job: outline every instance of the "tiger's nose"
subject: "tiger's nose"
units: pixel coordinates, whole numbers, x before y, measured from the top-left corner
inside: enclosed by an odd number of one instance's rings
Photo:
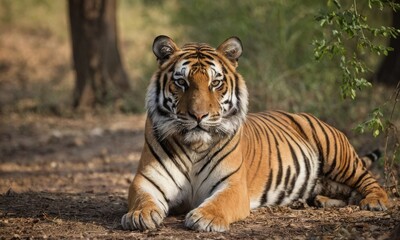
[[[194,112],[190,111],[188,112],[189,116],[191,116],[193,118],[199,123],[210,114],[207,112]]]

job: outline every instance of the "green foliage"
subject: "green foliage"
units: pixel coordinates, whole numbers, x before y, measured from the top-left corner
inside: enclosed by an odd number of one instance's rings
[[[356,96],[356,92],[372,85],[365,78],[366,74],[370,69],[362,58],[362,55],[368,54],[387,55],[392,49],[374,40],[380,37],[396,37],[400,32],[399,30],[389,26],[382,26],[374,27],[368,22],[368,18],[365,14],[359,12],[359,7],[356,0],[354,0],[348,7],[343,7],[339,0],[329,0],[328,5],[329,11],[320,13],[316,18],[322,28],[327,29],[322,38],[313,42],[314,46],[314,56],[316,60],[320,60],[326,56],[337,61],[341,72],[341,93],[344,98],[350,97],[353,100]],[[369,0],[368,5],[369,10],[377,6],[381,13],[387,5],[396,10],[400,5],[391,1]]]
[[[356,127],[356,131],[363,133],[367,130],[372,132],[374,137],[377,137],[380,133],[386,129],[387,124],[383,124],[387,121],[385,119],[384,121],[382,110],[379,108],[375,108],[372,112],[371,118],[368,120],[360,124]]]

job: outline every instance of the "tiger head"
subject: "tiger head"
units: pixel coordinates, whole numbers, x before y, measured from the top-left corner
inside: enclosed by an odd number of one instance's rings
[[[159,63],[158,71],[153,76],[146,97],[146,105],[156,136],[161,140],[173,136],[178,136],[186,144],[192,144],[197,142],[210,143],[223,137],[228,137],[234,135],[245,119],[248,102],[248,92],[244,81],[240,74],[236,72],[238,60],[242,53],[242,43],[237,37],[232,37],[226,40],[216,49],[206,44],[200,43],[189,43],[180,48],[168,36],[158,36],[153,42],[153,51]]]

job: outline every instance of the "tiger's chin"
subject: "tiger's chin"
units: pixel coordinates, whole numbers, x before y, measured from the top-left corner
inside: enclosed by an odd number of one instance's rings
[[[200,124],[196,126],[192,126],[191,128],[187,128],[179,133],[182,137],[182,140],[184,144],[192,146],[195,145],[201,145],[204,147],[209,146],[209,147],[222,139],[229,137],[235,134],[235,133],[240,126],[242,121],[232,121],[226,120],[215,126],[211,126],[204,124]]]
[[[211,132],[195,128],[197,129],[193,129],[184,133],[182,133],[183,135],[183,143],[186,145],[191,146],[196,149],[200,146],[206,147],[212,143],[213,137],[211,133]]]

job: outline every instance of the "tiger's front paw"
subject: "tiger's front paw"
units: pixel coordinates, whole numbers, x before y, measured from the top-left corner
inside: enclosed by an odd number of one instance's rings
[[[165,214],[160,210],[155,208],[145,208],[138,210],[130,211],[123,216],[121,220],[121,224],[123,228],[123,229],[128,230],[138,230],[136,229],[143,231],[149,229],[154,229],[160,226],[161,222],[165,218]]]
[[[185,220],[185,226],[191,229],[195,230],[204,231],[208,231],[223,232],[229,230],[229,223],[225,218],[218,216],[217,216],[210,211],[208,211],[204,208],[196,208],[187,214]]]
[[[364,210],[377,211],[383,211],[387,210],[387,201],[376,197],[367,197],[360,201],[360,208]]]

